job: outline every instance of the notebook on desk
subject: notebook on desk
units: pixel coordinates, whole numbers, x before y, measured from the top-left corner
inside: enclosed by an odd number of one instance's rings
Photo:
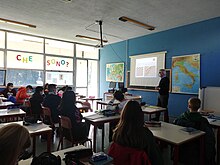
[[[181,130],[182,131],[189,134],[194,134],[199,132],[201,131],[191,127],[186,127],[179,130]]]

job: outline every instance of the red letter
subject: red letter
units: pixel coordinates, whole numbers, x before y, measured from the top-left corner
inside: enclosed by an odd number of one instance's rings
[[[47,64],[49,67],[50,63],[50,60],[47,60]]]
[[[18,61],[22,60],[18,57],[21,57],[21,55],[17,55],[17,57],[16,57]]]

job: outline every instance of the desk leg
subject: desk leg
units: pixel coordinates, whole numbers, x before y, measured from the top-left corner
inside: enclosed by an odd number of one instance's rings
[[[151,114],[149,114],[149,121],[151,121]]]
[[[220,127],[218,127],[217,130],[217,164],[220,165]]]
[[[94,108],[93,105],[93,99],[92,102],[92,110]]]
[[[96,152],[96,139],[97,127],[98,126],[94,125],[94,129],[93,140],[93,151]]]
[[[105,128],[105,124],[103,124],[102,133],[102,150],[104,153],[104,140]]]
[[[200,165],[204,165],[204,155],[205,157],[204,152],[204,136],[201,136],[200,139]]]
[[[169,124],[169,119],[168,110],[167,108],[165,112],[164,110],[164,122],[168,122]]]
[[[36,136],[35,135],[31,138],[33,138],[33,146],[32,150],[33,154],[33,158],[36,154]]]
[[[98,110],[98,102],[96,102],[96,110]]]
[[[176,145],[174,147],[174,156],[173,165],[178,165],[179,157],[179,147],[180,146]]]
[[[51,150],[51,141],[52,135],[52,131],[49,131],[47,134],[47,152],[49,152],[50,154]]]

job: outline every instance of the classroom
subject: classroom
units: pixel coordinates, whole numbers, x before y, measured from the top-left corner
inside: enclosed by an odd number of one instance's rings
[[[148,106],[160,107],[159,123],[165,128],[161,132],[167,129],[178,129],[171,124],[189,109],[189,102],[190,98],[198,97],[202,100],[200,109],[216,117],[209,121],[215,135],[216,163],[220,165],[220,116],[218,98],[220,91],[220,78],[217,73],[220,68],[218,61],[220,52],[219,40],[220,36],[220,4],[219,0],[209,1],[201,1],[197,0],[180,2],[158,0],[153,2],[139,0],[103,1],[99,0],[89,1],[60,0],[52,1],[31,1],[2,0],[0,4],[1,13],[0,18],[0,92],[6,88],[10,82],[17,93],[19,89],[26,87],[30,85],[34,92],[38,90],[42,91],[46,84],[52,84],[50,89],[59,90],[58,95],[62,97],[66,91],[71,90],[74,94],[76,106],[82,113],[82,118],[87,122],[89,129],[88,137],[92,144],[86,141],[86,147],[90,146],[95,154],[103,151],[107,154],[111,143],[108,143],[111,129],[115,128],[121,116],[112,116],[110,112],[105,111],[109,117],[96,122],[97,116],[89,117],[89,113],[93,113],[101,109],[107,109],[110,104],[118,109],[118,102],[110,102],[116,90],[123,91],[126,100],[136,100],[141,103],[145,121],[155,120],[157,111],[149,112]],[[42,152],[54,152],[58,149],[62,152],[61,148],[71,150],[65,143],[58,146],[60,138],[54,124],[51,131],[49,127],[41,128],[46,130],[38,132],[33,128],[28,130],[31,137],[31,146],[35,149],[34,154],[38,155]],[[5,100],[5,96],[0,95],[0,129],[6,123],[13,121],[22,122],[30,113],[25,99],[23,103],[13,102],[20,111],[14,112],[8,110],[14,106]],[[149,127],[161,149],[167,145],[172,157],[169,163],[178,164],[180,156],[175,152],[181,143],[185,143],[186,138],[190,140],[194,138],[203,143],[201,139],[206,139],[205,130],[189,136],[185,135],[176,141],[168,139],[160,141],[161,137],[157,137],[158,131]],[[163,77],[158,73],[164,68],[169,81],[169,91],[168,105],[164,106],[158,103],[159,92],[156,88]],[[42,132],[48,137],[55,135],[56,142],[52,143],[46,138],[43,149],[37,149],[41,143]],[[213,87],[213,91],[208,98],[202,98],[201,93]],[[200,157],[199,164],[205,164],[201,157],[203,149],[199,148]],[[214,101],[215,107],[207,106],[210,100]],[[59,107],[62,103],[64,98],[60,98]],[[7,99],[12,95],[6,95]],[[45,112],[47,106],[44,104]],[[56,89],[52,85],[56,84]],[[56,123],[60,123],[58,118]],[[170,148],[172,148],[174,157]],[[43,117],[42,113],[39,118]],[[165,140],[167,144],[163,144]]]

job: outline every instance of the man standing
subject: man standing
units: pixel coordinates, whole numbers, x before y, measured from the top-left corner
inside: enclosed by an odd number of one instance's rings
[[[160,69],[159,72],[159,77],[161,77],[161,79],[158,86],[155,89],[159,91],[158,101],[157,106],[159,106],[165,108],[166,108],[166,110],[164,114],[164,118],[165,122],[169,122],[168,109],[167,109],[169,94],[169,84],[170,82],[168,77],[166,77],[166,70],[164,69]],[[159,121],[160,116],[160,112],[156,113],[155,121]]]

